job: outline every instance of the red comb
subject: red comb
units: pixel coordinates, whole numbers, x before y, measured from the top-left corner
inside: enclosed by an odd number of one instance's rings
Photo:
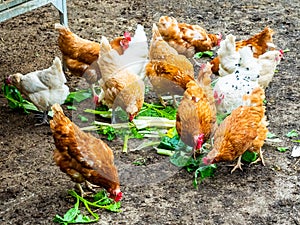
[[[124,37],[129,41],[131,41],[131,36],[129,32],[125,31],[124,33]]]

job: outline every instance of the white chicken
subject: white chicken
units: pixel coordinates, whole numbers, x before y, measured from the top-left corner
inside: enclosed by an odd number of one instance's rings
[[[41,122],[34,125],[39,125],[48,124],[47,115],[52,105],[56,103],[63,104],[65,100],[69,94],[69,88],[65,83],[67,82],[64,74],[62,68],[61,60],[57,57],[54,58],[52,66],[48,68],[43,70],[39,70],[29,73],[25,75],[18,73],[11,75],[7,78],[7,83],[13,85],[23,94],[33,102],[33,103],[39,110],[44,112]]]
[[[261,87],[265,89],[269,84],[273,78],[277,65],[278,65],[283,57],[283,51],[281,50],[272,50],[274,51],[269,51],[259,56],[257,60],[261,67],[260,74],[260,78],[259,76],[258,82]]]
[[[240,57],[239,53],[236,50],[236,42],[235,44],[236,37],[230,34],[228,35],[227,35],[225,39],[220,42],[220,47],[217,51],[220,63],[219,66],[219,74],[220,76],[224,76],[230,74],[234,72],[236,68],[236,65],[239,61]]]
[[[145,75],[145,66],[148,61],[148,47],[147,38],[144,29],[143,25],[138,24],[134,35],[131,39],[129,46],[126,50],[122,55],[116,54],[116,51],[111,51],[108,49],[103,50],[105,52],[109,52],[110,55],[106,57],[104,52],[100,52],[101,60],[99,56],[98,63],[99,67],[101,68],[101,72],[108,73],[112,73],[117,71],[109,71],[105,72],[106,70],[105,68],[107,63],[111,63],[110,59],[113,58],[114,62],[113,62],[115,70],[121,70],[126,69],[131,72],[138,75],[143,79]],[[111,70],[112,68],[108,68]]]
[[[213,90],[216,103],[217,113],[231,113],[232,110],[243,104],[243,96],[246,94],[250,94],[254,88],[258,87],[259,85],[258,83],[259,73],[261,69],[259,63],[253,57],[253,53],[249,47],[244,47],[239,51],[240,59],[234,72],[228,75],[219,78],[216,83]]]

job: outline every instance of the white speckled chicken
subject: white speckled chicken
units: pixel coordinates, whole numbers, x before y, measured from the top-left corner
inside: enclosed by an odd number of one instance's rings
[[[260,66],[257,61],[253,57],[253,53],[249,47],[243,47],[239,52],[241,58],[240,59],[235,71],[231,74],[219,78],[216,83],[213,90],[214,92],[214,97],[216,101],[217,112],[227,114],[242,104],[242,97],[246,94],[250,94],[254,88],[259,87],[258,81],[260,69]]]

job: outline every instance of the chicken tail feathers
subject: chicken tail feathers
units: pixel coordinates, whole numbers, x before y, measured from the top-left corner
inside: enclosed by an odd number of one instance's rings
[[[254,89],[250,95],[244,95],[243,97],[244,105],[249,106],[263,106],[263,102],[265,98],[265,94],[263,88],[259,87],[258,87]]]
[[[101,48],[100,54],[103,55],[110,52],[112,49],[110,44],[108,40],[105,36],[102,36],[101,42],[100,45],[100,50]]]
[[[153,40],[162,39],[162,37],[156,24],[154,22],[152,29],[152,34],[153,32],[152,39]]]

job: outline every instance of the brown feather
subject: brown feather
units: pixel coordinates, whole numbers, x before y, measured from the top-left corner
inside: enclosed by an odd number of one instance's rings
[[[50,125],[55,143],[56,149],[54,152],[54,160],[61,170],[69,175],[73,181],[80,183],[86,180],[93,184],[104,187],[108,190],[115,190],[120,188],[117,168],[114,164],[114,157],[113,152],[106,143],[101,140],[96,138],[90,134],[84,132],[66,117],[58,104],[51,106],[54,113],[53,120],[50,121]]]

